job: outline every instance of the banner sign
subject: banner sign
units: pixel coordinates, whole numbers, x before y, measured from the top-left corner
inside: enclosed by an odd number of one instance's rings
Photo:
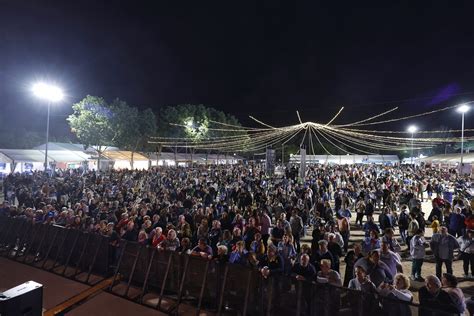
[[[266,152],[266,161],[265,170],[267,175],[273,175],[275,170],[275,150],[273,149],[267,149]]]
[[[304,179],[306,171],[306,150],[302,148],[300,150],[300,158],[301,156],[300,163],[300,176],[303,180]]]

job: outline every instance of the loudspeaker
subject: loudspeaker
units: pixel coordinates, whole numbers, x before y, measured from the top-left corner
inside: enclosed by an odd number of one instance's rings
[[[29,281],[8,290],[0,294],[0,316],[42,316],[43,289],[43,285],[33,281]]]

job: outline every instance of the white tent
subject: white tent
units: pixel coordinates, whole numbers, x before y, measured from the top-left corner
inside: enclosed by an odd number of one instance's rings
[[[453,165],[459,163],[461,158],[461,154],[459,153],[455,153],[451,154],[444,154],[436,155],[419,159],[420,162],[442,164],[448,164]],[[463,156],[463,162],[466,163],[474,163],[474,153],[465,153]]]
[[[372,163],[379,164],[396,164],[400,162],[400,161],[397,155],[306,155],[306,163],[311,164],[317,163],[322,164],[368,164]],[[301,159],[301,155],[290,155],[290,163],[300,164]]]

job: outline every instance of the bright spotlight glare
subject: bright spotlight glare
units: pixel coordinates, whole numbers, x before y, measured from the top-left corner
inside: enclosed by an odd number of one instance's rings
[[[461,104],[458,108],[457,106],[457,112],[461,113],[465,113],[469,111],[470,108],[469,105],[465,104]]]
[[[410,133],[415,133],[417,131],[417,127],[413,125],[412,125],[408,127],[407,131]]]
[[[59,87],[41,82],[33,85],[32,90],[35,95],[39,98],[47,100],[51,102],[56,102],[61,101],[64,97],[64,95],[62,91]]]

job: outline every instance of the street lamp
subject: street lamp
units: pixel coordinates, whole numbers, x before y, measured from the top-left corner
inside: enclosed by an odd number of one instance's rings
[[[57,86],[42,82],[38,82],[40,83],[35,83],[32,87],[32,91],[34,95],[40,99],[46,100],[47,104],[47,114],[46,135],[45,154],[44,169],[46,173],[48,166],[48,152],[49,132],[50,110],[51,103],[55,103],[61,101],[64,97],[62,90]]]
[[[413,156],[414,138],[414,134],[417,130],[417,127],[413,125],[412,125],[408,127],[407,131],[410,133],[411,133],[411,163],[413,166]]]
[[[462,167],[463,161],[463,156],[464,148],[463,150],[464,136],[464,114],[468,112],[470,108],[467,102],[466,104],[461,104],[461,105],[457,107],[457,112],[462,114],[462,119],[461,138],[461,153],[460,164]]]

